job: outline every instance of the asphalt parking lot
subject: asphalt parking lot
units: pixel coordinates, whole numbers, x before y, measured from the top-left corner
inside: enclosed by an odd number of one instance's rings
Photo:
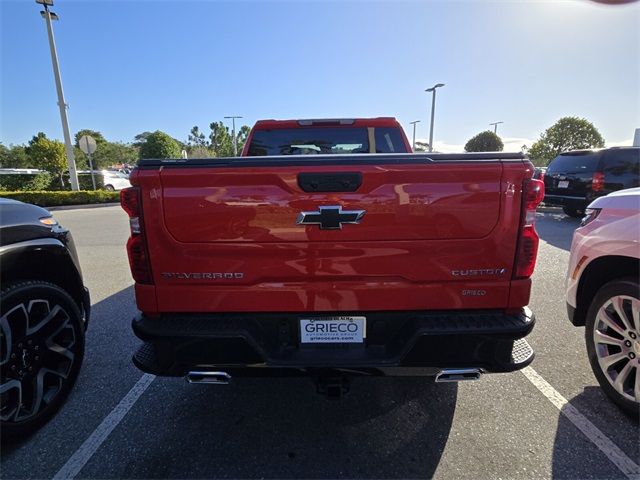
[[[130,357],[138,343],[129,326],[136,309],[124,246],[128,233],[128,219],[118,206],[56,211],[55,216],[73,231],[93,305],[85,362],[77,385],[63,409],[45,427],[21,444],[2,446],[2,478],[45,478],[72,476],[79,478],[462,478],[523,478],[622,479],[640,475],[640,440],[638,427],[605,398],[589,368],[581,329],[571,326],[566,317],[563,287],[572,233],[579,223],[550,208],[538,214],[538,230],[542,238],[531,304],[538,323],[529,340],[538,355],[530,370],[510,374],[486,375],[478,382],[439,385],[421,378],[361,378],[354,381],[350,395],[337,402],[317,395],[308,379],[237,379],[227,386],[188,385],[184,380],[146,377],[131,364]]]

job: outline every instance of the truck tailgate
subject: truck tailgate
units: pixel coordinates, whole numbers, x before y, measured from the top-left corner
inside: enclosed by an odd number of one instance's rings
[[[520,157],[490,160],[434,161],[413,154],[351,163],[335,155],[325,161],[287,160],[287,164],[239,161],[230,166],[223,163],[160,164],[159,168],[140,168],[133,180],[143,191],[144,222],[153,274],[156,309],[163,312],[346,311],[420,310],[507,307],[522,207],[522,184],[532,173]],[[343,212],[364,211],[358,224],[345,223],[338,229],[322,229],[319,224],[297,225],[300,212],[319,212],[321,207],[341,207]]]
[[[244,169],[165,169],[160,173],[164,211],[164,222],[168,232],[179,242],[192,243],[228,242],[239,243],[272,242],[325,242],[478,239],[489,235],[499,219],[502,164],[462,165],[400,165],[392,167],[372,166],[332,166],[328,174],[327,168],[309,167],[250,168]],[[298,214],[305,211],[318,211],[319,206],[338,206],[347,211],[363,210],[364,214],[358,225],[345,224],[342,229],[324,230],[315,225],[295,225]],[[304,192],[298,179],[305,174],[320,179],[331,178],[335,181],[326,185],[340,190],[340,178],[351,179],[350,172],[361,176],[362,183],[356,191]]]

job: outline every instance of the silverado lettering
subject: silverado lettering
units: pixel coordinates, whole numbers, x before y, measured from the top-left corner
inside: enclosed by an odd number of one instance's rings
[[[533,329],[534,317],[527,307],[538,244],[533,215],[543,196],[543,183],[532,179],[533,165],[520,153],[412,154],[405,135],[393,118],[283,121],[259,122],[249,136],[242,158],[140,161],[129,177],[133,186],[121,193],[122,204],[135,226],[127,247],[140,315],[133,323],[134,332],[143,342],[133,361],[141,370],[158,375],[185,376],[194,382],[208,376],[202,371],[244,375],[390,375],[399,374],[432,375],[439,379],[476,378],[480,373],[513,371],[529,365],[534,354],[524,338]]]
[[[161,274],[163,278],[190,279],[241,279],[244,277],[244,273],[230,272],[162,272]]]
[[[468,270],[452,270],[451,273],[454,276],[469,276],[490,275],[503,275],[507,270],[503,268],[499,269],[495,269],[474,269]]]

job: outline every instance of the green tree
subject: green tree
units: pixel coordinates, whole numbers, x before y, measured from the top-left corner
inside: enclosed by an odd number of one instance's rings
[[[7,167],[14,168],[24,168],[35,167],[31,159],[27,153],[27,147],[24,145],[11,145],[9,149],[9,156],[8,160]]]
[[[121,164],[135,164],[139,156],[139,152],[137,148],[130,144],[119,142],[112,142],[106,141],[97,145],[96,150],[92,156],[93,167],[98,170]],[[88,160],[86,155],[78,149],[76,152],[76,158],[79,169],[81,160],[85,161],[88,169]]]
[[[595,148],[603,147],[605,143],[604,138],[593,124],[584,118],[572,117],[563,117],[552,126],[543,132],[540,137],[531,147],[527,152],[529,157],[536,166],[546,166],[554,158],[562,152],[580,149]]]
[[[136,135],[134,138],[133,146],[140,148],[147,140],[148,138],[152,133],[153,132],[145,131]]]
[[[140,148],[147,140],[153,133],[157,133],[159,131],[153,132],[145,131],[139,134],[134,137],[134,141],[132,145],[133,147]],[[185,143],[173,137],[169,137],[178,145],[181,150],[186,148],[187,146]]]
[[[4,144],[0,142],[0,168],[7,168],[6,166],[9,156],[9,148],[4,145]]]
[[[166,133],[160,131],[156,131],[146,136],[146,140],[140,145],[140,158],[179,158],[181,155],[181,149],[179,143]]]
[[[63,173],[67,170],[67,160],[65,150],[65,145],[60,141],[48,139],[44,133],[41,132],[32,138],[26,151],[31,160],[36,167],[59,177],[61,185],[64,187]]]
[[[188,137],[187,145],[191,147],[206,147],[206,139],[204,134],[200,131],[198,126],[193,126]]]
[[[101,132],[93,130],[87,129],[82,129],[75,134],[74,138],[76,147],[79,147],[79,141],[82,136],[87,135],[91,136],[96,142],[97,148],[102,144],[107,143],[107,141],[104,137]]]
[[[34,168],[25,150],[25,145],[10,145],[8,147],[0,143],[0,168]]]
[[[209,136],[209,147],[213,152],[214,156],[219,157],[224,157],[233,156],[233,151],[232,138],[229,132],[229,128],[222,122],[212,122],[210,125],[211,132]]]
[[[248,136],[250,132],[250,127],[246,125],[243,125],[237,132],[237,143],[238,153],[240,154],[242,151],[247,140]]]
[[[74,153],[74,157],[76,165],[77,170],[89,170],[89,165],[87,155],[85,155],[79,147],[75,146],[73,147]]]
[[[499,136],[493,132],[488,130],[480,133],[471,138],[466,144],[464,148],[466,152],[479,152],[502,151],[505,146]]]

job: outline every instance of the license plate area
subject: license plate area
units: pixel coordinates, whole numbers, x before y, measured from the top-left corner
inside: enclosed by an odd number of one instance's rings
[[[326,317],[320,317],[302,318],[299,320],[300,324],[300,344],[363,344],[366,337],[366,317],[362,316],[328,316]]]
[[[567,180],[563,181],[559,181],[558,184],[558,188],[568,188],[569,184],[569,181]]]

